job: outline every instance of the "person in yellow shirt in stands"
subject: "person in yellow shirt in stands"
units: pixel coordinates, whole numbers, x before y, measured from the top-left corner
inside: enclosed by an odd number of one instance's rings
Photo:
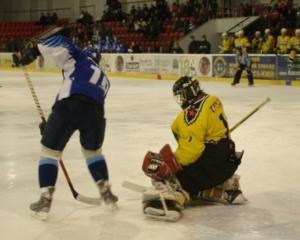
[[[234,48],[240,48],[245,49],[249,50],[247,49],[251,46],[250,45],[248,38],[245,36],[244,35],[244,31],[242,30],[237,33],[237,37],[234,41]]]
[[[282,28],[281,31],[281,35],[277,37],[276,52],[278,54],[286,54],[288,51],[290,38],[287,34],[287,30],[286,28]]]
[[[233,46],[232,39],[231,40],[226,32],[225,31],[222,35],[222,45],[218,47],[221,49],[220,53],[232,53]]]
[[[265,35],[264,35],[261,47],[261,53],[265,54],[269,54],[273,53],[273,50],[275,46],[275,40],[271,33],[271,30],[270,29],[266,29],[265,31]]]
[[[295,30],[295,36],[291,38],[290,37],[289,47],[290,51],[289,56],[289,60],[291,63],[295,63],[297,55],[298,54],[300,54],[300,30],[299,28]]]
[[[177,142],[177,147],[175,151],[167,144],[157,153],[149,151],[145,156],[142,168],[146,175],[151,178],[154,187],[145,191],[143,197],[143,207],[144,213],[147,217],[169,220],[173,217],[179,216],[180,211],[193,200],[197,199],[220,202],[227,204],[241,204],[246,201],[239,186],[239,178],[235,173],[241,161],[242,153],[238,155],[235,151],[235,144],[231,138],[227,121],[222,102],[218,97],[208,94],[201,89],[198,81],[187,76],[183,76],[176,81],[173,86],[173,94],[182,109],[173,122],[171,128]]]
[[[251,52],[254,53],[261,53],[262,48],[262,44],[263,40],[261,36],[261,32],[256,30],[255,35],[251,42]]]

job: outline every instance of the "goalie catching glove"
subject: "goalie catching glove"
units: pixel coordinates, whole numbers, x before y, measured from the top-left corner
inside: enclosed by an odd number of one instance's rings
[[[173,153],[169,144],[166,144],[160,151],[159,153],[155,153],[150,151],[146,153],[144,159],[142,168],[146,175],[155,180],[159,180],[166,179],[175,175],[178,171],[182,170],[181,166],[177,161]]]

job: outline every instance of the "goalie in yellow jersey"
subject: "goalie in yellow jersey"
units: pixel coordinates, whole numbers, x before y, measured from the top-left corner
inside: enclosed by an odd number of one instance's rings
[[[148,217],[170,221],[175,221],[179,219],[185,206],[187,206],[195,200],[206,200],[214,202],[219,202],[227,204],[240,204],[246,201],[239,186],[239,176],[234,174],[240,164],[243,152],[239,153],[235,152],[235,144],[231,139],[227,121],[221,101],[217,97],[207,94],[201,89],[198,81],[187,76],[183,76],[174,83],[173,90],[173,94],[182,108],[182,110],[175,119],[171,126],[178,145],[174,153],[168,144],[163,147],[158,154],[150,151],[145,156],[142,168],[146,175],[152,179],[153,187],[144,192],[143,197],[144,214]]]

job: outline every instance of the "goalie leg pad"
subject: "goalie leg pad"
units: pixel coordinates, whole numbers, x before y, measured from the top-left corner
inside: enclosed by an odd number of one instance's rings
[[[143,197],[143,211],[146,216],[155,219],[169,221],[176,221],[180,219],[182,215],[182,211],[184,207],[189,199],[188,194],[184,190],[180,190],[175,188],[167,182],[166,183],[162,182],[155,182],[154,188],[150,188],[144,192]]]
[[[246,202],[247,200],[244,196],[240,188],[239,181],[240,177],[238,175],[234,174],[234,175],[223,183],[210,189],[205,190],[200,192],[197,197],[198,198],[205,201],[217,202],[225,204],[242,204]]]

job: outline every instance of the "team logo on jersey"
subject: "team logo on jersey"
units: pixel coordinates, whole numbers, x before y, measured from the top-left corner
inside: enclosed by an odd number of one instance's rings
[[[190,106],[185,110],[185,122],[189,125],[195,122],[199,115],[201,111],[206,98],[208,97],[206,95],[205,97],[200,99]]]

